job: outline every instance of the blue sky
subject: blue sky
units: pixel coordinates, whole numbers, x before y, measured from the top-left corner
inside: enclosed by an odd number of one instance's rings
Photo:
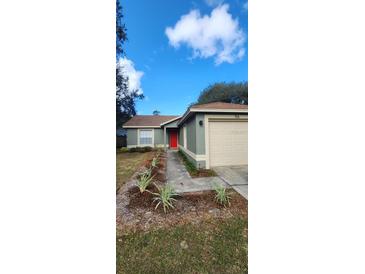
[[[199,0],[193,1],[167,0],[122,0],[124,19],[127,29],[128,40],[125,45],[126,57],[121,62],[130,78],[130,87],[141,88],[146,98],[137,103],[137,112],[144,115],[151,114],[154,109],[161,111],[161,115],[179,115],[183,113],[188,105],[196,100],[202,90],[210,84],[220,81],[247,81],[247,0],[233,0],[229,1],[213,0]]]

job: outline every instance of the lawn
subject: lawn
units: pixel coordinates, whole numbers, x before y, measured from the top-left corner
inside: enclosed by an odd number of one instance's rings
[[[166,229],[161,229],[145,233],[140,232],[121,236],[117,238],[117,274],[128,273],[175,273],[247,273],[247,219],[244,217],[233,217],[228,219],[216,219],[208,220],[197,225],[189,224]]]
[[[124,153],[117,153],[116,158],[116,179],[117,183],[116,188],[117,190],[131,177],[144,162],[152,158],[154,154],[154,152],[139,153],[140,152],[133,152],[131,153],[128,152]]]

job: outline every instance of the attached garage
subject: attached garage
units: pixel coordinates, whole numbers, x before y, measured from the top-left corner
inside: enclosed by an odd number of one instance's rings
[[[191,106],[178,122],[179,134],[179,149],[189,160],[193,164],[200,169],[208,169],[223,166],[239,166],[248,165],[248,106],[246,105],[221,102],[210,103]]]
[[[211,167],[220,166],[248,165],[248,120],[231,120],[221,119],[219,120],[209,120],[208,131],[209,129],[209,161]]]

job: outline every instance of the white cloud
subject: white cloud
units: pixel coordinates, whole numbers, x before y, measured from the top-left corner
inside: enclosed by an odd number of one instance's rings
[[[125,75],[128,76],[129,80],[129,90],[131,91],[139,89],[139,94],[143,94],[143,90],[141,87],[141,79],[145,72],[141,71],[137,71],[134,66],[134,63],[130,60],[124,57],[119,59],[118,64],[121,68]]]
[[[232,63],[243,58],[245,52],[243,47],[245,40],[245,35],[240,27],[237,19],[233,19],[231,14],[228,12],[229,6],[225,4],[217,7],[212,11],[210,16],[208,15],[201,16],[199,10],[193,10],[189,13],[181,17],[174,27],[167,27],[165,31],[171,45],[176,48],[180,48],[180,45],[185,44],[193,50],[192,58],[205,58],[214,57],[216,65],[218,65],[224,62]]]
[[[207,5],[212,7],[220,5],[223,1],[224,0],[205,0],[205,2]]]

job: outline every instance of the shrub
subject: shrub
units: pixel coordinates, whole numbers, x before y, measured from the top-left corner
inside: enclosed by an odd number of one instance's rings
[[[154,177],[153,175],[151,178],[151,172],[149,169],[148,171],[141,174],[140,175],[138,179],[136,184],[139,189],[141,193],[143,193],[151,183]]]
[[[139,152],[141,153],[148,152],[152,151],[152,147],[146,146],[148,147],[138,147],[132,148],[128,151],[133,152]]]
[[[136,152],[144,152],[144,148],[142,147],[136,147]]]
[[[193,164],[181,150],[178,151],[180,152],[178,152],[182,159],[184,163],[186,168],[190,175],[195,176],[198,174],[198,171],[194,164]]]
[[[226,193],[226,188],[222,186],[216,185],[214,188],[214,189],[216,193],[215,198],[216,202],[217,202],[225,207],[228,205],[229,207],[230,205],[230,201],[231,197]]]
[[[178,195],[170,185],[166,185],[162,187],[157,187],[159,186],[155,185],[157,188],[159,192],[160,193],[151,193],[157,197],[155,197],[153,199],[154,203],[156,200],[157,204],[155,208],[156,210],[161,204],[163,207],[163,209],[166,214],[167,209],[172,208],[174,208],[173,203],[173,201],[177,201],[173,197]]]
[[[154,157],[151,163],[151,167],[154,168],[156,168],[159,162],[158,158],[156,157]]]
[[[122,153],[125,153],[129,151],[129,149],[127,147],[123,147],[118,150]]]

